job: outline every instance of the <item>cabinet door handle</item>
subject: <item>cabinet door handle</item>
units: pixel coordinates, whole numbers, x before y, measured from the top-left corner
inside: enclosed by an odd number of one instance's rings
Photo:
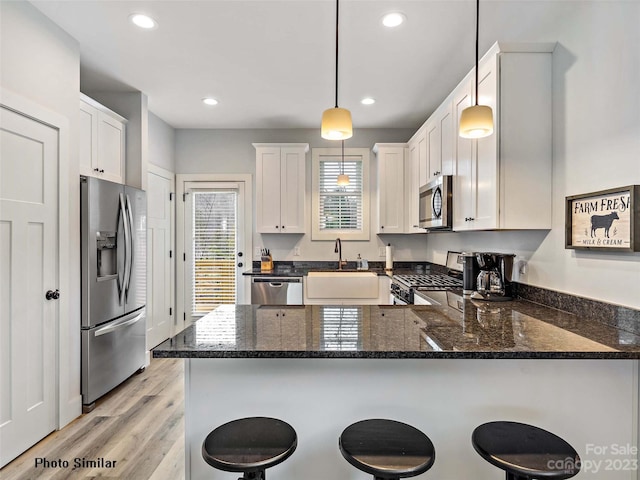
[[[285,228],[284,224],[281,228],[284,229],[285,229]]]
[[[279,229],[279,226],[277,225],[274,227],[277,229]]]

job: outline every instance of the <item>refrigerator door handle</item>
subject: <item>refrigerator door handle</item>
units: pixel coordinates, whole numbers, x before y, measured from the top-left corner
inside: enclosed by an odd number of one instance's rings
[[[125,290],[127,278],[128,248],[129,241],[128,238],[128,224],[126,216],[126,210],[125,205],[124,196],[121,192],[119,195],[119,218],[118,222],[122,221],[124,233],[124,264],[122,270],[122,281],[120,278],[120,268],[118,268],[118,276],[119,298],[119,304],[122,306],[125,298]]]
[[[131,325],[136,323],[144,317],[144,312],[138,314],[134,317],[130,319],[111,324],[101,328],[95,331],[94,336],[101,336],[110,333],[114,331]]]
[[[126,205],[127,219],[129,227],[129,237],[128,241],[127,248],[129,252],[129,260],[127,268],[128,273],[125,288],[125,298],[128,298],[128,293],[131,281],[134,258],[133,232],[134,228],[133,221],[133,214],[131,205],[131,201],[129,195],[126,195]]]

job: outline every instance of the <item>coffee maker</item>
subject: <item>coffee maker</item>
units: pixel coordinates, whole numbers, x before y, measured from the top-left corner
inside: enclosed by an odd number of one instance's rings
[[[484,253],[478,252],[476,257],[480,271],[477,278],[477,292],[480,299],[491,301],[504,301],[511,300],[514,295],[514,286],[512,282],[512,274],[515,254],[491,253]]]

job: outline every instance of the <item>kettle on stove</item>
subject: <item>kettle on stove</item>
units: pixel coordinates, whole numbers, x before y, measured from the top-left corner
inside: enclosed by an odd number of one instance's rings
[[[478,252],[476,257],[480,271],[477,278],[477,292],[482,300],[497,301],[504,301],[511,300],[514,295],[514,286],[512,282],[512,274],[515,254],[492,253]]]

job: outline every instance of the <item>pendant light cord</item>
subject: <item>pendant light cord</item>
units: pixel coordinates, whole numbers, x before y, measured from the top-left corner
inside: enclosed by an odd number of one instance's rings
[[[344,140],[342,140],[342,158],[340,172],[342,176],[344,173]]]
[[[476,10],[476,27],[475,50],[475,88],[476,86],[475,104],[477,107],[478,103],[478,95],[479,74],[478,70],[479,54],[479,6],[480,0],[476,0],[477,7]],[[337,104],[337,98],[336,100],[336,106]]]
[[[335,60],[336,64],[335,69],[336,74],[335,75],[335,108],[338,108],[338,51],[339,53],[338,44],[338,36],[339,14],[339,0],[336,0],[336,45],[335,52],[336,50]]]

